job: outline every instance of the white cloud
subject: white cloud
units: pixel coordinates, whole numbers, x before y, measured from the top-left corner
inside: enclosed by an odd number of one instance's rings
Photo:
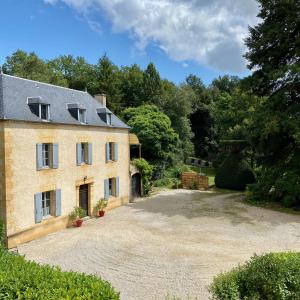
[[[166,52],[169,57],[177,62],[193,61],[220,71],[235,72],[244,71],[246,63],[242,56],[246,49],[243,40],[248,35],[248,25],[255,25],[258,21],[257,17],[258,7],[256,0],[139,0],[43,0],[51,5],[62,1],[87,17],[94,10],[100,10],[111,23],[113,32],[129,32],[130,36],[135,42],[137,49],[144,51],[151,42]]]

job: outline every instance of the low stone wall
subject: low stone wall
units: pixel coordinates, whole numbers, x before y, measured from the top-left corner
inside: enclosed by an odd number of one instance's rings
[[[199,173],[191,172],[183,172],[181,175],[181,179],[183,188],[195,188],[195,186],[199,188],[200,189],[208,189],[209,187],[209,185],[208,176],[197,174]]]

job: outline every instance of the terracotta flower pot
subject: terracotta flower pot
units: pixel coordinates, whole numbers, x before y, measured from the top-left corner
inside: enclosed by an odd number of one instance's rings
[[[105,211],[101,210],[103,211],[98,211],[98,217],[103,217],[105,213]]]
[[[83,222],[83,220],[81,219],[79,219],[75,221],[74,224],[75,227],[81,227]]]

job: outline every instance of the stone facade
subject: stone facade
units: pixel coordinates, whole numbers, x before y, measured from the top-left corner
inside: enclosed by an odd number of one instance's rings
[[[208,177],[204,175],[199,174],[194,172],[183,172],[181,176],[182,184],[183,188],[191,188],[195,186],[193,185],[199,186],[197,187],[203,189],[207,189],[209,188],[209,184]]]
[[[119,177],[119,197],[109,197],[107,210],[128,203],[130,193],[129,158],[129,140],[128,129],[90,126],[83,126],[15,121],[0,121],[0,167],[1,179],[0,202],[0,217],[6,221],[8,248],[13,247],[20,243],[31,240],[62,228],[66,227],[68,220],[68,215],[74,207],[79,205],[79,185],[88,184],[89,190],[89,209],[88,214],[93,216],[93,208],[98,200],[104,197],[104,180],[108,178]],[[37,224],[35,222],[34,194],[57,189],[61,189],[61,216],[48,218]],[[36,170],[36,147],[37,143],[58,143],[59,165],[57,169]],[[76,165],[76,143],[92,143],[92,165],[85,164],[80,166]],[[118,143],[118,160],[114,162],[106,162],[105,155],[105,145],[108,141]]]

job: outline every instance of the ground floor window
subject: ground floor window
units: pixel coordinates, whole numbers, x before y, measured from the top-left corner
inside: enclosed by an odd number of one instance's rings
[[[116,178],[110,178],[109,181],[109,196],[116,196],[115,188],[116,184],[115,181],[116,183]]]
[[[51,215],[51,192],[49,191],[45,192],[43,192],[42,195],[42,213],[43,217],[47,217],[47,216]]]
[[[111,197],[119,197],[119,177],[113,177],[115,178],[111,178],[105,179],[104,184],[104,198],[107,199]]]

